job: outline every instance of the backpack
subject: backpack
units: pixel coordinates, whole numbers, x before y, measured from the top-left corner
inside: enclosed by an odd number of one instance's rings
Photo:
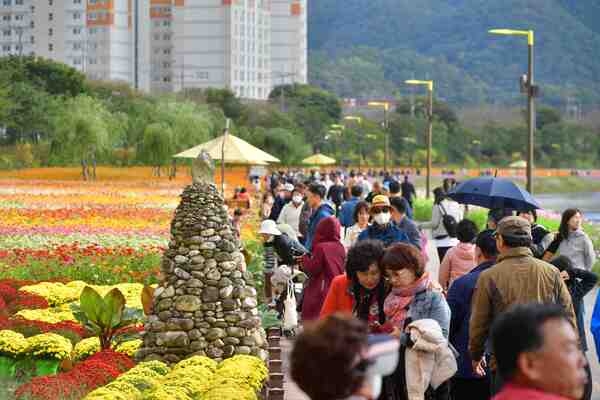
[[[458,223],[455,217],[451,215],[448,214],[442,204],[440,202],[439,206],[442,212],[442,222],[445,229],[449,236],[453,238],[456,237],[457,227]]]

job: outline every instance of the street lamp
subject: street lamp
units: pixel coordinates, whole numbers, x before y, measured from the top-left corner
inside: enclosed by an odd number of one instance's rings
[[[428,119],[427,146],[427,164],[426,187],[426,198],[430,198],[431,188],[431,181],[432,159],[432,141],[433,119],[433,90],[434,84],[432,80],[406,80],[405,83],[409,85],[422,85],[427,86],[429,96],[428,101],[428,109],[427,113]]]
[[[373,102],[368,102],[368,106],[375,107],[382,107],[384,111],[384,120],[383,124],[384,132],[384,171],[387,171],[388,157],[389,150],[388,139],[388,114],[390,103],[388,102],[383,102],[371,101]]]
[[[359,173],[361,170],[361,159],[363,155],[362,136],[359,131],[359,154],[358,165]],[[358,123],[359,127],[362,127],[362,117],[354,116],[345,116],[344,119],[346,121],[355,121]]]
[[[534,153],[535,116],[535,100],[538,90],[534,83],[534,72],[533,68],[534,62],[533,58],[534,36],[534,30],[491,29],[489,33],[498,35],[519,36],[526,36],[528,45],[528,72],[526,76],[522,77],[521,82],[521,89],[527,94],[528,100],[528,121],[527,174],[527,190],[533,194],[533,175]]]

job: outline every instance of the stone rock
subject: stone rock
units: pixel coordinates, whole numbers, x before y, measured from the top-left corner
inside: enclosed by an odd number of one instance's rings
[[[219,297],[222,299],[229,299],[232,297],[233,287],[234,286],[226,286],[219,290]]]
[[[247,346],[239,346],[237,347],[236,348],[236,354],[243,355],[250,355],[252,351],[253,350],[249,347]]]
[[[167,286],[162,293],[161,298],[169,298],[174,296],[175,294],[175,288],[172,286]]]
[[[258,304],[256,298],[248,297],[242,301],[242,307],[246,309],[251,309],[256,308]]]
[[[175,308],[179,311],[189,312],[193,312],[200,309],[201,305],[201,301],[198,297],[190,295],[183,295],[176,299]]]
[[[157,335],[156,343],[158,346],[173,347],[184,347],[189,345],[189,338],[185,332],[164,332],[166,333],[161,333]]]
[[[206,275],[206,277],[208,280],[219,281],[221,278],[221,274],[218,270],[214,269],[210,269]]]
[[[226,331],[227,335],[228,336],[237,338],[241,338],[245,336],[245,329],[236,327],[228,327]]]
[[[184,270],[180,268],[175,268],[174,271],[175,275],[181,279],[185,280],[189,280],[191,277],[191,275],[187,272]]]
[[[173,301],[170,299],[163,299],[165,300],[161,300],[157,305],[157,310],[160,311],[168,310],[172,307]]]
[[[211,328],[206,335],[207,340],[212,341],[218,339],[224,338],[228,335],[227,334],[225,330],[220,328]]]
[[[213,250],[217,248],[216,244],[213,242],[204,242],[200,245],[200,249],[203,250]]]
[[[202,301],[206,303],[210,303],[215,302],[219,300],[219,289],[213,286],[208,286],[203,289],[202,297]]]
[[[188,257],[182,255],[179,255],[175,256],[174,260],[176,264],[183,264],[188,262]]]

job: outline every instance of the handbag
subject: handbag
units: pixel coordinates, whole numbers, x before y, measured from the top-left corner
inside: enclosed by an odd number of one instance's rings
[[[298,315],[296,299],[294,291],[294,283],[292,279],[290,279],[287,284],[287,295],[284,301],[283,328],[285,330],[292,330],[298,326]]]

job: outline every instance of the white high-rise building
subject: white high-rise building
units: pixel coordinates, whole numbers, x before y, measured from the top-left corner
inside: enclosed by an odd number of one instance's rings
[[[56,60],[77,68],[93,79],[126,82],[140,90],[162,92],[178,91],[184,88],[228,88],[244,99],[266,99],[275,83],[307,82],[307,55],[306,0],[0,0],[0,55],[35,55]]]
[[[271,35],[270,0],[186,0],[173,8],[173,64],[172,75],[173,89],[177,91],[183,88],[228,88],[242,98],[267,99],[272,87],[270,47]]]
[[[141,66],[145,67],[149,64],[150,50],[149,23],[150,13],[149,0],[0,0],[0,56],[11,55],[34,55],[65,63],[83,72],[93,79],[121,81],[143,90],[150,90],[150,80],[149,73],[144,74]]]
[[[271,46],[272,76],[275,85],[297,83],[307,83],[307,0],[272,0],[271,13],[272,33]]]

